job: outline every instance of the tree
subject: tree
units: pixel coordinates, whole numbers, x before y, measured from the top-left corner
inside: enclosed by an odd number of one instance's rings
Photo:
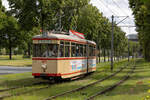
[[[30,37],[30,39],[25,39],[25,41],[28,45],[28,53],[30,58],[30,49],[31,39],[34,34],[30,34],[32,30],[36,27],[43,30],[43,31],[52,30],[59,30],[61,29],[69,31],[68,30],[73,26],[72,24],[75,17],[78,13],[79,9],[88,4],[89,0],[51,0],[33,0],[31,3],[31,0],[8,0],[11,9],[10,12],[11,13],[16,17],[21,27],[21,30],[25,33],[27,38]],[[38,31],[37,35],[39,33]]]
[[[6,14],[2,11],[2,5],[0,0],[0,29],[1,31],[4,27],[4,26],[7,22],[6,21],[6,16],[7,18]],[[0,30],[0,49],[3,48],[4,44],[3,45],[4,41],[3,43],[4,32],[3,34]]]
[[[77,24],[77,28],[76,30],[80,32],[85,33],[85,35],[87,39],[95,41],[97,43],[99,51],[101,50],[99,49],[103,50],[104,61],[105,61],[106,51],[108,52],[108,57],[111,45],[111,24],[108,19],[103,16],[96,7],[91,6],[93,5],[88,5],[84,7],[80,10],[80,15],[78,17]],[[120,54],[125,51],[125,47],[127,46],[127,39],[124,32],[118,27],[116,25],[115,28],[114,34],[115,38],[114,37],[115,44],[114,49],[115,47],[116,51],[120,52]],[[100,58],[100,53],[99,56]]]
[[[149,21],[150,13],[150,3],[149,5],[150,0],[129,0],[130,6],[132,8],[133,12],[134,16],[135,14],[136,26],[137,26],[136,30],[137,30],[140,43],[143,49],[144,56],[147,61],[150,61],[150,33],[149,35],[150,29],[150,19]]]
[[[2,38],[3,44],[6,44],[2,47],[8,48],[6,49],[9,49],[9,59],[12,59],[12,48],[18,47],[17,46],[20,42],[19,43],[20,39],[19,28],[17,21],[14,17],[10,16],[6,16],[4,20],[5,20],[5,23],[3,24],[3,28],[0,29],[1,35],[2,33]]]
[[[33,35],[34,29],[35,28],[38,30],[42,29],[44,31],[48,30],[67,31],[71,29],[84,33],[85,33],[86,40],[87,39],[95,41],[98,45],[98,47],[99,51],[101,47],[104,51],[110,49],[111,35],[111,24],[107,18],[103,16],[103,14],[99,12],[99,10],[95,7],[90,4],[89,3],[90,0],[33,0],[32,2],[29,0],[8,0],[10,5],[11,10],[10,11],[17,19],[21,27],[21,29],[25,35],[24,38],[26,44],[28,44],[28,54],[30,54],[30,51],[31,39]],[[123,32],[121,30],[117,30],[115,33],[117,34],[117,32],[119,33]],[[125,39],[124,35],[121,37]],[[40,33],[37,30],[36,33]],[[121,42],[122,44],[122,39]]]

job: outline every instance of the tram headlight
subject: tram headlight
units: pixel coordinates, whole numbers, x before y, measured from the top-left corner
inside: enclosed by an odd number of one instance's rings
[[[47,64],[43,64],[41,65],[42,69],[47,69]]]

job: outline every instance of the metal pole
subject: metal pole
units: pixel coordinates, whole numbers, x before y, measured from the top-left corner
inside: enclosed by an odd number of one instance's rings
[[[111,71],[113,71],[113,60],[114,52],[114,48],[113,43],[114,45],[113,41],[114,43],[114,16],[112,14],[112,34],[111,47]]]
[[[41,23],[42,31],[42,35],[44,35],[44,19],[43,16],[44,18],[43,11],[43,4],[41,2]]]
[[[128,42],[128,63],[129,61],[129,55],[130,57],[129,52],[129,39]]]

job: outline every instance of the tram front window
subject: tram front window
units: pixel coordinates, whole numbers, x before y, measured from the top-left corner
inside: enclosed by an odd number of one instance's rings
[[[56,44],[34,44],[33,56],[36,57],[57,57],[58,55],[58,45]]]

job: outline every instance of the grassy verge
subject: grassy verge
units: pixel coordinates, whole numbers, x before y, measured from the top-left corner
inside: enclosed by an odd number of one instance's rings
[[[34,92],[19,96],[11,98],[5,99],[8,100],[41,100],[47,97],[52,96],[67,90],[71,90],[71,89],[79,87],[87,84],[91,82],[94,82],[101,78],[105,77],[111,74],[110,68],[110,64],[108,62],[106,63],[101,63],[97,65],[97,71],[91,75],[88,76],[82,79],[65,83],[57,84],[55,84],[51,86],[47,89],[45,89],[38,91],[34,91]],[[20,74],[6,75],[0,76],[0,88],[6,88],[20,86],[27,84],[28,84],[39,81],[39,80],[36,79],[36,80],[32,78],[31,73],[22,73],[24,74]],[[29,88],[24,88],[17,90],[1,93],[0,94],[0,95],[7,94],[14,94],[21,91],[22,92],[29,90],[36,89],[40,87],[44,87],[46,85],[39,85],[37,86],[32,86]],[[114,72],[118,70],[118,69],[128,62],[126,61],[122,61],[120,62],[116,62],[115,66],[114,67]],[[79,100],[80,97],[75,96],[74,98],[75,100]],[[62,99],[67,100],[66,96],[60,99]],[[110,81],[106,81],[110,84],[112,83]],[[82,97],[82,98],[86,97],[86,95]],[[117,77],[116,80],[118,80]],[[67,99],[70,100],[70,99],[71,98]],[[88,89],[87,91],[89,91]]]
[[[137,63],[137,67],[134,73],[131,78],[120,86],[118,87],[114,90],[113,91],[106,94],[102,96],[97,97],[96,100],[102,99],[103,100],[110,100],[111,97],[111,100],[150,100],[150,93],[148,93],[148,89],[150,89],[150,63],[148,62],[143,61],[145,60],[139,60]]]
[[[31,58],[23,58],[22,55],[12,55],[12,60],[9,60],[9,56],[7,55],[0,55],[0,66],[10,66],[21,67],[28,66],[32,66],[32,62]],[[102,57],[100,58],[102,62],[104,61],[104,57]],[[106,61],[108,61],[108,57],[106,57]]]
[[[0,55],[0,66],[18,66],[16,67],[21,66],[22,67],[27,66],[31,66],[32,64],[32,60],[28,58],[23,58],[22,55],[14,55],[12,56],[12,60],[9,60],[9,56],[5,55]]]

